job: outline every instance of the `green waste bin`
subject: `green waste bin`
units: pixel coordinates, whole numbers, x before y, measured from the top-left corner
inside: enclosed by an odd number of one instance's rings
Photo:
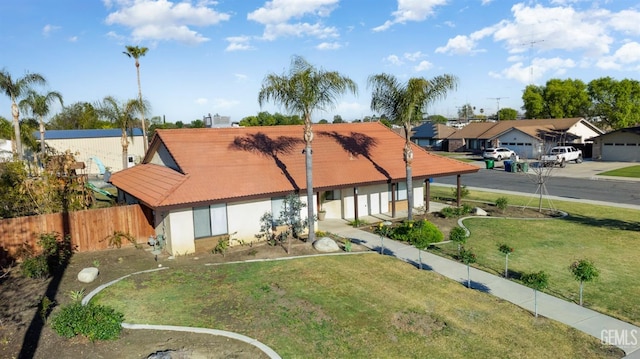
[[[528,163],[526,162],[521,162],[519,163],[518,164],[518,169],[523,172],[528,172]]]
[[[494,168],[494,164],[495,164],[493,159],[487,159],[486,161],[485,159],[486,169],[492,169]]]

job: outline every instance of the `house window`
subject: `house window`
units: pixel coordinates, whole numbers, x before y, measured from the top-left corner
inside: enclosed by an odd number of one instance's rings
[[[406,182],[399,182],[397,183],[396,184],[396,200],[400,201],[401,200],[406,200],[407,198],[407,189]],[[389,198],[391,198],[391,185],[389,185]]]
[[[338,190],[333,190],[329,191],[325,191],[324,197],[325,195],[325,200],[339,200],[340,198],[340,191]]]
[[[202,238],[225,234],[228,233],[227,219],[226,204],[216,204],[209,206],[199,207],[193,208],[194,237],[197,239]]]
[[[271,210],[273,221],[272,225],[274,226],[278,225],[278,220],[284,207],[284,205],[285,197],[277,197],[271,199]]]

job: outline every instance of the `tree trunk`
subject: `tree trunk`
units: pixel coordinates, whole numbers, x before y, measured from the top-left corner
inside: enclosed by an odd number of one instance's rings
[[[143,147],[145,154],[146,154],[148,147],[148,140],[146,131],[145,118],[145,114],[141,112],[141,124],[144,142],[143,143]],[[140,78],[139,63],[137,59],[136,60],[137,80],[138,84],[139,94],[139,100],[141,108],[141,110],[143,106],[143,102],[141,90],[141,83]]]
[[[410,143],[407,137],[407,142],[405,143],[404,154],[406,166],[407,200],[408,204],[408,208],[407,219],[412,221],[413,197],[412,172],[412,164],[413,154]]]
[[[23,159],[22,146],[21,138],[20,133],[19,114],[19,110],[14,98],[13,98],[11,109],[12,107],[12,112],[14,129],[14,133],[15,139],[13,147],[14,149],[14,153],[20,161]]]
[[[581,307],[583,304],[583,281],[580,281],[579,296],[579,303]]]
[[[126,130],[123,130],[122,133],[121,141],[122,149],[122,168],[123,170],[127,168],[128,150],[128,145],[129,145],[126,133]]]
[[[534,289],[534,311],[536,319],[538,317],[537,306],[537,290]]]
[[[470,266],[471,265],[467,264],[467,270],[468,276],[467,287],[470,288],[471,288],[470,285]]]
[[[44,135],[45,133],[44,124],[41,116],[39,123],[40,139],[40,145],[41,155],[44,160],[45,146]]]
[[[312,244],[315,240],[315,230],[314,232],[315,225],[313,199],[313,193],[312,149],[313,134],[309,115],[305,115],[305,120],[304,137],[306,145],[305,146],[306,181],[307,195],[308,234],[307,242]]]
[[[505,256],[505,278],[508,278],[508,258],[509,254],[507,253]]]

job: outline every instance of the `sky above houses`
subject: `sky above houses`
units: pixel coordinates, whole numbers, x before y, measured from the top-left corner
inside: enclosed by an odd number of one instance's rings
[[[190,122],[209,113],[230,116],[233,122],[262,111],[286,113],[284,109],[270,103],[260,108],[257,98],[263,79],[270,73],[282,74],[289,70],[292,56],[299,55],[315,66],[348,76],[358,84],[358,94],[341,97],[335,108],[314,114],[314,121],[340,116],[349,121],[374,114],[370,109],[371,91],[367,86],[367,78],[372,74],[389,73],[404,81],[412,77],[432,78],[446,73],[459,77],[458,89],[429,107],[428,113],[455,117],[459,108],[468,103],[489,116],[501,108],[509,107],[521,111],[523,90],[529,84],[544,85],[550,78],[590,80],[603,77],[640,79],[640,5],[634,1],[563,0],[514,2],[493,0],[258,0],[180,1],[176,0],[1,0],[2,22],[0,28],[0,66],[17,78],[28,72],[40,73],[47,78],[48,84],[42,91],[59,91],[67,104],[83,101],[93,103],[110,94],[123,101],[137,98],[138,90],[134,61],[123,54],[126,44],[150,48],[140,62],[142,93],[152,106],[150,116],[164,116],[167,122]],[[10,99],[0,95],[0,116],[11,119]]]

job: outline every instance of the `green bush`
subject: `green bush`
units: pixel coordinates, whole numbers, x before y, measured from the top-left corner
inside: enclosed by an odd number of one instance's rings
[[[51,326],[54,331],[59,335],[66,338],[70,338],[81,335],[92,341],[99,340],[113,340],[118,338],[122,329],[121,325],[124,319],[124,315],[107,306],[89,304],[85,306],[78,302],[76,302],[62,308],[62,310],[53,318]]]
[[[451,231],[449,235],[449,240],[450,240],[455,243],[463,244],[465,243],[467,239],[467,235],[465,229],[461,227],[457,226],[451,230]]]
[[[460,196],[461,198],[465,198],[469,196],[470,192],[466,185],[463,185],[460,190]],[[457,188],[453,187],[455,188],[451,188],[451,193],[453,198],[457,198]]]
[[[458,217],[471,213],[472,209],[474,208],[467,204],[463,204],[462,206],[458,207],[447,207],[443,208],[440,212],[443,217],[448,218]]]
[[[495,204],[499,209],[503,211],[507,208],[508,204],[508,199],[505,197],[498,197],[500,198],[496,199]]]
[[[435,243],[443,240],[444,236],[440,230],[432,223],[425,220],[420,220],[416,221],[405,221],[400,226],[393,228],[393,231],[390,236],[391,239],[412,243]]]
[[[40,255],[36,256],[30,257],[24,259],[20,266],[21,271],[24,276],[30,278],[46,278],[50,276],[49,265],[47,259],[44,255]]]

